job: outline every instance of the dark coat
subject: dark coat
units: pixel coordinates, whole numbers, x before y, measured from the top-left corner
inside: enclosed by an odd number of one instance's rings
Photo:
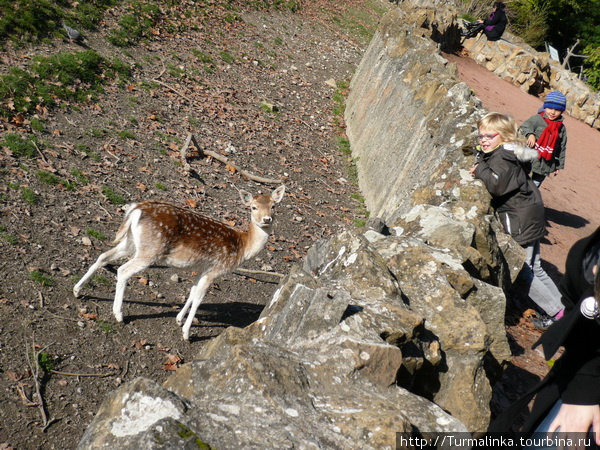
[[[559,132],[559,136],[553,154],[553,158],[548,161],[542,158],[532,162],[532,172],[546,177],[557,170],[564,169],[565,163],[567,140],[567,134],[564,122]],[[540,114],[536,114],[525,121],[521,126],[519,130],[526,137],[530,134],[534,134],[537,140],[541,135],[547,124]],[[557,121],[563,122],[564,118],[561,116]]]
[[[475,177],[482,180],[492,197],[492,205],[497,213],[506,233],[511,235],[522,246],[530,245],[545,236],[545,222],[543,201],[540,193],[527,174],[523,166],[527,161],[526,153],[535,157],[536,152],[524,147],[506,143],[489,153],[479,152],[477,158],[477,166],[474,172]]]
[[[504,32],[507,24],[507,18],[503,8],[497,8],[495,12],[492,12],[488,18],[483,21],[485,26],[484,31],[488,40],[493,41],[499,40]],[[490,26],[494,28],[489,29]]]
[[[600,323],[596,320],[586,318],[580,311],[582,301],[593,294],[593,286],[585,279],[582,267],[585,254],[592,247],[600,243],[600,227],[593,234],[575,243],[567,255],[565,275],[559,286],[565,308],[564,316],[546,331],[534,346],[542,345],[546,359],[550,359],[562,345],[566,350],[544,379],[516,402],[496,419],[490,429],[494,431],[509,431],[512,421],[519,411],[537,394],[532,411],[521,431],[532,432],[559,398],[566,404],[592,405],[600,404]]]

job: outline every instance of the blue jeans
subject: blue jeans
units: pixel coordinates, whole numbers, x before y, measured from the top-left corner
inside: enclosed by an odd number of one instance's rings
[[[547,274],[541,266],[540,251],[540,241],[536,242],[526,247],[526,261],[520,275],[527,285],[528,289],[528,294],[532,301],[547,314],[553,317],[563,309],[560,292],[553,281]]]

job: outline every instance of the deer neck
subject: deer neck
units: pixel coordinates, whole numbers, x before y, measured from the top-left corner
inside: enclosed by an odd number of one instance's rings
[[[268,239],[271,227],[260,227],[253,221],[251,221],[250,227],[247,233],[245,233],[244,240],[244,248],[243,259],[247,260],[252,258],[262,250]]]

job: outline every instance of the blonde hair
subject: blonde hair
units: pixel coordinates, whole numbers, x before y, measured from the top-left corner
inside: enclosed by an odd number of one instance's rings
[[[498,132],[500,135],[502,142],[519,142],[518,133],[518,127],[516,121],[511,117],[507,115],[495,112],[491,112],[478,121],[477,125],[480,130],[483,129],[492,130]]]

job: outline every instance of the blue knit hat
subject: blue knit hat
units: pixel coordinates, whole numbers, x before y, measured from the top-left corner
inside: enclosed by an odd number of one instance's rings
[[[559,91],[551,91],[546,97],[543,106],[544,108],[548,108],[555,109],[563,112],[566,108],[566,97]]]

